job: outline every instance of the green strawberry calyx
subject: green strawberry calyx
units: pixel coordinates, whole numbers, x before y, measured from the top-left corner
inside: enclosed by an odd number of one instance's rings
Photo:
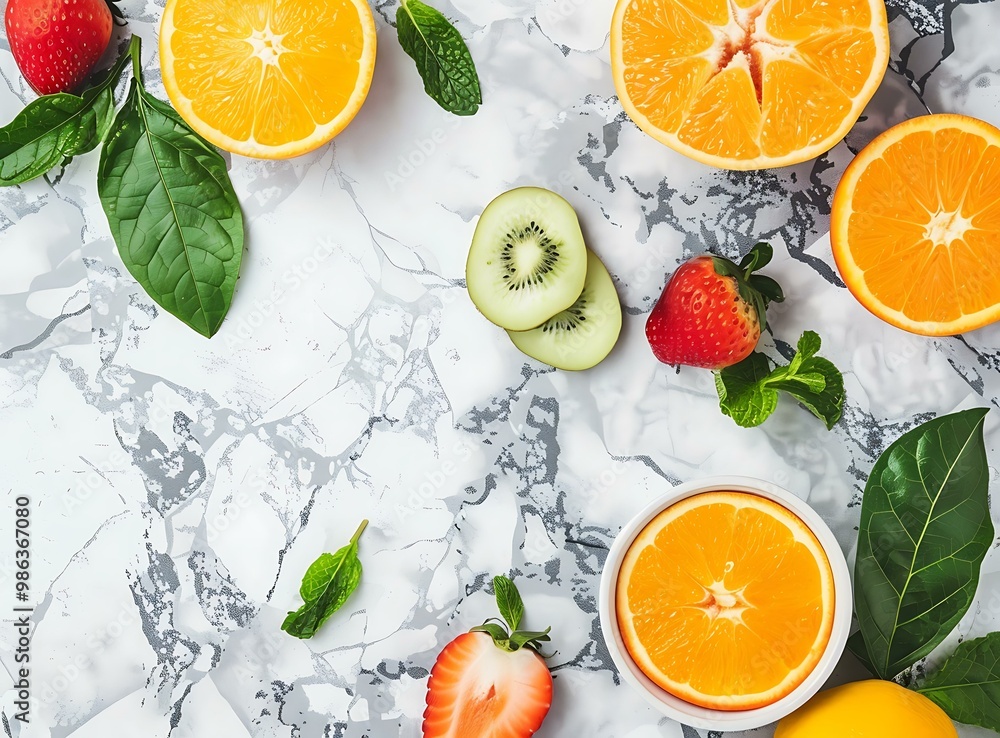
[[[768,264],[773,256],[773,250],[769,243],[759,242],[743,258],[738,265],[724,257],[711,256],[717,275],[732,277],[736,281],[739,297],[754,307],[762,331],[766,329],[766,308],[770,302],[782,302],[785,297],[780,286],[773,278],[754,273]]]
[[[514,652],[522,648],[529,649],[545,657],[541,650],[541,644],[550,641],[550,627],[542,631],[526,631],[518,630],[524,609],[522,600],[513,582],[505,576],[496,576],[493,580],[494,590],[498,607],[503,619],[489,618],[482,625],[471,628],[470,632],[485,632],[491,636],[496,647],[508,652]]]

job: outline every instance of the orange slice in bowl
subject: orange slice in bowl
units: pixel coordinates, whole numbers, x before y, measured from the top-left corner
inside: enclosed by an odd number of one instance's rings
[[[374,20],[366,0],[252,0],[243,3],[226,0],[168,0],[161,23],[159,48],[164,85],[174,107],[192,128],[212,143],[231,152],[259,158],[286,158],[303,154],[329,141],[351,122],[367,96],[374,68],[376,41]]]
[[[833,147],[846,135],[881,82],[889,57],[888,30],[884,0],[618,0],[611,28],[612,71],[619,98],[626,112],[641,129],[670,148],[706,164],[728,169],[756,169],[789,165],[812,159]]]
[[[707,492],[684,499],[663,511],[642,530],[626,553],[617,579],[616,608],[620,631],[629,654],[642,671],[664,690],[690,703],[717,710],[749,710],[771,704],[793,691],[818,665],[832,633],[835,604],[833,572],[822,546],[807,525],[788,509],[764,497],[742,492]]]
[[[961,115],[937,114],[910,119],[886,131],[861,151],[847,169],[834,195],[831,220],[831,242],[838,269],[851,292],[871,312],[894,326],[922,335],[945,336],[973,330],[1000,319],[1000,130],[982,121]]]

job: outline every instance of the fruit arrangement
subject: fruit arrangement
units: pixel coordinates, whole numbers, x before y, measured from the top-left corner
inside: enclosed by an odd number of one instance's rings
[[[139,37],[126,41],[108,69],[99,69],[120,12],[106,0],[9,0],[4,19],[11,53],[28,86],[38,94],[0,132],[0,186],[18,186],[98,148],[97,190],[123,265],[156,303],[208,339],[221,330],[236,291],[246,237],[243,212],[220,149],[245,157],[280,159],[302,155],[329,143],[355,119],[373,86],[377,45],[376,20],[366,0],[266,0],[251,6],[219,0],[168,0],[161,19],[158,56],[168,103],[145,89]],[[935,418],[902,435],[876,462],[864,489],[852,602],[859,626],[847,646],[876,679],[829,689],[781,718],[775,738],[957,736],[952,719],[1000,731],[1000,634],[963,642],[938,671],[923,675],[913,666],[943,643],[972,606],[983,560],[993,543],[983,425],[986,409]],[[882,0],[618,0],[610,31],[611,74],[623,113],[654,140],[706,166],[738,171],[788,166],[816,158],[838,144],[858,120],[881,82],[890,55],[887,16]],[[764,497],[736,490],[693,495],[661,512],[636,536],[614,577],[614,617],[629,657],[656,693],[711,714],[768,709],[804,688],[831,646],[838,593],[827,548],[793,511]],[[924,336],[953,336],[1000,320],[1000,129],[966,116],[939,113],[906,121],[878,135],[846,168],[832,199],[831,245],[843,282],[861,305],[891,326]],[[614,350],[636,308],[624,311],[619,291],[629,287],[611,268],[622,245],[591,238],[583,196],[526,185],[502,192],[485,206],[469,236],[464,282],[471,302],[496,331],[498,353],[574,372],[615,366]],[[668,369],[711,373],[721,412],[746,429],[770,418],[782,396],[790,397],[832,430],[844,415],[845,383],[841,370],[820,354],[822,339],[807,329],[778,361],[766,343],[785,326],[767,316],[770,305],[799,301],[767,273],[775,251],[762,241],[734,259],[705,250],[664,268],[664,290],[644,319],[650,366],[671,382]],[[494,618],[450,640],[430,670],[422,728],[424,738],[524,738],[537,732],[550,710],[554,684],[543,650],[551,631],[519,631],[525,609],[512,579],[498,575],[491,582],[502,621]],[[455,116],[474,116],[484,100],[472,53],[451,21],[421,0],[401,0],[395,15],[397,37],[432,100]],[[301,605],[287,613],[281,629],[298,640],[313,638],[360,585],[363,522],[345,547],[317,558],[301,579]]]

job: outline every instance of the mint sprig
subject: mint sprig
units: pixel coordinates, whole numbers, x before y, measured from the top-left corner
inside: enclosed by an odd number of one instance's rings
[[[821,340],[815,332],[806,331],[798,341],[798,350],[789,365],[772,369],[770,360],[764,355],[756,352],[738,364],[723,369],[717,373],[715,379],[722,412],[732,418],[740,427],[753,427],[761,424],[774,412],[781,392],[789,394],[831,429],[841,417],[844,399],[844,386],[842,374],[829,360],[816,356],[821,346]]]
[[[482,97],[479,79],[471,54],[461,35],[442,13],[418,0],[402,0],[396,16],[397,33],[400,44],[405,52],[415,61],[417,69],[424,83],[425,92],[444,109],[457,115],[466,116],[475,114],[482,102]]]
[[[358,557],[358,543],[361,535],[369,522],[364,519],[348,544],[334,553],[323,553],[306,571],[300,589],[300,594],[305,603],[298,610],[288,613],[280,629],[301,640],[311,638],[329,617],[342,606],[359,585],[362,573],[362,566]]]

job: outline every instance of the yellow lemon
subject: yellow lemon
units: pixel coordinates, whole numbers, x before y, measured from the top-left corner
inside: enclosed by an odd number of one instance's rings
[[[954,725],[941,708],[924,696],[891,682],[880,680],[869,680],[847,684],[819,693],[795,712],[778,723],[774,738],[884,738],[888,736],[905,736],[909,738],[959,738]]]

